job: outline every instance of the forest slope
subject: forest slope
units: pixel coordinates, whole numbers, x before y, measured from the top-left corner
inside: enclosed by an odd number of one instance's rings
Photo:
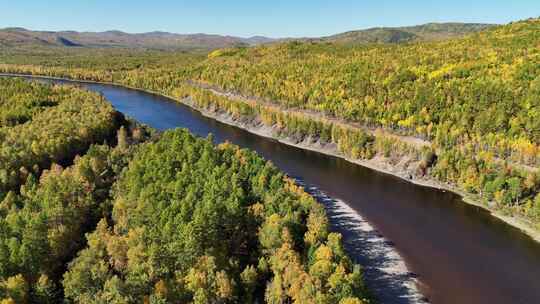
[[[484,30],[495,25],[472,23],[429,23],[423,25],[404,27],[380,27],[342,33],[316,39],[312,39],[312,41],[317,41],[337,43],[354,45],[372,43],[401,43],[423,41],[434,41],[455,38],[476,32]]]
[[[189,77],[195,81],[218,87],[222,90],[235,92],[265,100],[270,100],[290,109],[305,109],[321,113],[329,117],[360,124],[372,128],[383,128],[394,133],[418,137],[430,141],[438,159],[429,173],[442,181],[457,184],[461,189],[481,195],[486,201],[494,201],[501,206],[533,212],[540,202],[538,191],[538,176],[532,168],[540,165],[540,128],[538,116],[540,112],[540,55],[538,45],[540,41],[540,20],[532,19],[490,29],[459,39],[398,45],[352,47],[326,44],[292,43],[254,48],[214,52],[210,54],[209,59],[196,66]]]

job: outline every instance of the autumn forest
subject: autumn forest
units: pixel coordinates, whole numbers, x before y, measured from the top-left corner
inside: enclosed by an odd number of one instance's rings
[[[50,84],[13,77],[0,77],[0,303],[331,303],[348,304],[377,303],[364,283],[363,270],[346,252],[340,233],[332,231],[324,206],[286,174],[254,152],[228,143],[216,144],[212,137],[199,138],[184,128],[160,132],[116,111],[104,96],[75,85]],[[304,40],[184,50],[132,49],[116,47],[1,46],[0,51],[0,73],[44,76],[109,83],[165,95],[206,113],[220,114],[244,126],[272,129],[272,137],[300,145],[314,144],[349,160],[400,168],[398,176],[458,192],[493,212],[516,219],[536,231],[540,225],[540,18],[483,28],[447,39],[426,39],[396,43]]]

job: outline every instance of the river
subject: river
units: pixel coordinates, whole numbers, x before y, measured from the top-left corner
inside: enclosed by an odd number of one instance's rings
[[[318,191],[340,202],[344,202],[376,228],[376,233],[384,236],[390,246],[394,247],[404,259],[413,276],[419,280],[419,287],[430,303],[445,304],[479,304],[540,303],[540,245],[525,234],[494,217],[481,208],[466,204],[456,194],[412,184],[398,178],[350,163],[342,159],[286,145],[213,120],[188,107],[161,96],[111,85],[80,83],[88,89],[102,93],[117,110],[141,122],[160,130],[179,127],[188,128],[192,133],[202,136],[212,133],[216,142],[229,141],[240,146],[254,150],[293,177],[300,179]],[[386,286],[388,295],[381,297],[381,302],[390,304],[414,302],[400,296],[400,286]],[[341,217],[331,217],[332,224],[350,240],[354,223],[335,221]]]

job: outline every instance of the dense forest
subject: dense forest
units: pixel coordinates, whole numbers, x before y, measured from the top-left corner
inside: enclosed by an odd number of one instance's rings
[[[344,252],[340,234],[330,232],[324,208],[278,169],[255,154],[227,143],[216,146],[211,139],[197,138],[185,130],[173,130],[161,134],[123,118],[100,96],[72,86],[51,86],[19,79],[0,79],[1,137],[0,238],[0,298],[3,303],[182,303],[368,303],[368,294],[363,284],[361,270]]]
[[[87,149],[91,144],[104,141],[114,136],[117,127],[121,119],[112,106],[96,94],[70,87],[52,87],[39,84],[28,84],[25,80],[0,79],[0,114],[0,199],[4,196],[5,192],[16,189],[18,185],[25,182],[29,174],[37,174],[44,168],[48,168],[51,163],[66,163],[73,159],[74,155]]]
[[[153,303],[250,303],[256,300],[271,303],[363,303],[358,297],[365,295],[359,267],[353,265],[344,252],[339,234],[328,233],[328,224],[323,207],[270,164],[253,153],[228,144],[214,146],[210,139],[197,138],[182,130],[164,132],[159,141],[142,145],[114,188],[114,200],[110,223],[105,219],[100,221],[95,232],[88,236],[88,245],[70,265],[63,282],[67,297],[79,303],[138,303],[144,300]]]
[[[540,19],[531,19],[495,27],[457,39],[400,44],[371,44],[354,46],[321,42],[292,42],[254,47],[216,50],[206,56],[200,53],[130,52],[122,54],[117,50],[54,51],[6,50],[0,57],[0,71],[39,74],[119,83],[179,97],[194,93],[205,100],[195,101],[238,115],[248,114],[264,123],[278,125],[284,135],[311,136],[336,145],[348,158],[367,159],[383,156],[395,164],[405,158],[419,165],[414,174],[420,178],[433,178],[476,196],[493,208],[525,217],[536,223],[540,222],[540,205],[538,167],[540,163],[540,63]],[[201,92],[201,86],[237,93],[258,103],[240,102],[234,98]],[[416,145],[404,140],[400,140],[400,136],[414,137],[428,144]],[[278,107],[279,112],[268,116],[267,103]],[[351,125],[343,131],[343,123]],[[296,110],[294,117],[286,114]],[[373,130],[384,130],[379,135]]]

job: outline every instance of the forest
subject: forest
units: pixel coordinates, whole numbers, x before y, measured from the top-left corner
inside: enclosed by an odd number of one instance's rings
[[[0,79],[0,110],[0,198],[4,197],[7,191],[14,190],[20,185],[24,183],[31,174],[38,174],[53,163],[63,164],[68,162],[78,153],[86,150],[91,144],[103,141],[113,137],[121,118],[108,102],[94,93],[71,87],[47,86],[35,83],[29,84],[25,81],[20,79]]]
[[[182,129],[160,133],[123,117],[101,96],[74,86],[48,85],[22,79],[0,78],[1,137],[0,232],[0,303],[333,303],[350,304],[371,303],[370,297],[362,279],[362,269],[345,254],[340,234],[331,232],[324,208],[291,179],[256,154],[228,143],[214,145],[212,138],[199,138]]]
[[[178,98],[191,94],[197,97],[197,105],[251,118],[278,127],[284,135],[308,136],[337,145],[342,154],[354,159],[387,158],[391,164],[406,158],[419,164],[414,174],[417,178],[434,179],[473,196],[490,208],[525,218],[534,225],[540,224],[540,181],[538,170],[540,159],[540,19],[530,19],[487,29],[461,38],[396,44],[371,44],[349,45],[320,42],[293,41],[247,48],[243,47],[216,50],[207,54],[201,53],[89,49],[76,52],[68,49],[9,49],[0,55],[0,71],[54,76],[116,83],[152,91]],[[201,91],[210,87],[225,92],[234,93],[254,102],[241,102],[237,99]],[[399,137],[414,137],[429,144],[419,146],[412,145]]]

